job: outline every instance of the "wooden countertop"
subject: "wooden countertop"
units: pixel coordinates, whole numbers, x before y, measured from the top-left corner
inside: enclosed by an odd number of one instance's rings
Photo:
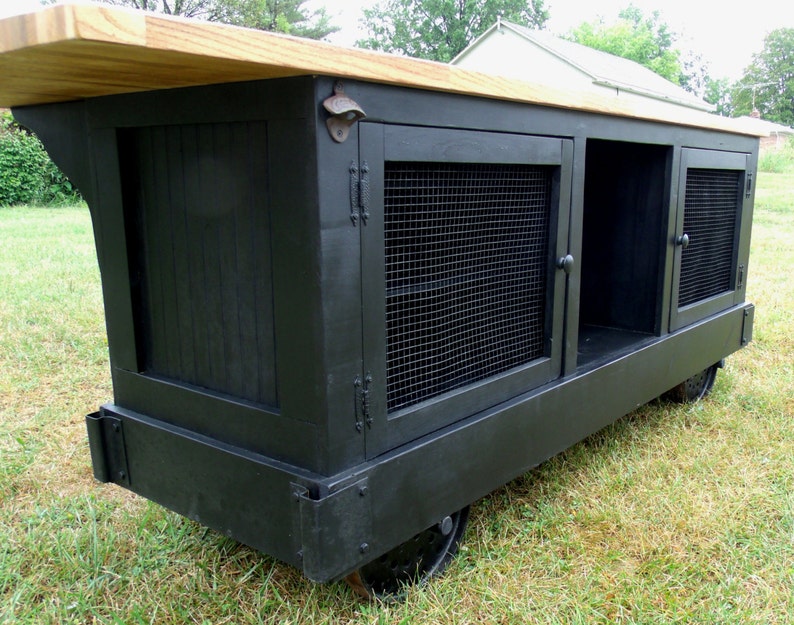
[[[453,66],[375,52],[339,47],[316,41],[229,26],[98,5],[77,4],[53,6],[31,14],[0,20],[0,105],[9,107],[84,99],[97,96],[201,85],[304,75],[322,75],[558,107],[642,119],[659,121],[758,136],[757,130],[741,121],[660,103],[634,104],[624,99],[562,89],[465,70]]]

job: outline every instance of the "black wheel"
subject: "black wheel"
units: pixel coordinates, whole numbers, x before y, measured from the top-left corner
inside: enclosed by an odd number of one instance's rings
[[[678,403],[693,403],[707,396],[713,387],[720,363],[717,363],[696,374],[668,391],[664,396],[665,398]]]
[[[429,578],[442,572],[456,553],[467,524],[469,513],[468,506],[444,519],[349,575],[346,580],[356,593],[370,599],[377,597],[383,599],[398,598],[407,585],[427,582]]]

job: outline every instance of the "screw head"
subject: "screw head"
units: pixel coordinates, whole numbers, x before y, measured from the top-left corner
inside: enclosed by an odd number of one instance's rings
[[[361,554],[365,554],[370,550],[370,546],[365,542],[360,545],[359,550]]]

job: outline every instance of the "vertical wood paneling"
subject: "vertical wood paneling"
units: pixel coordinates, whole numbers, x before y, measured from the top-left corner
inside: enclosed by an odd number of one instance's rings
[[[173,254],[174,296],[176,303],[176,325],[178,329],[178,369],[186,379],[196,379],[196,365],[195,340],[193,326],[193,313],[191,305],[191,272],[188,253],[183,253]],[[170,177],[174,179],[169,186],[169,208],[172,243],[174,250],[189,250],[188,229],[184,207],[186,203],[186,192],[183,173],[184,165],[182,155],[182,133],[179,127],[165,127],[166,139],[165,152],[167,156],[166,166]]]
[[[140,128],[122,133],[121,149],[135,156],[125,156],[125,165],[136,170],[125,192],[128,223],[133,224],[131,266],[140,279],[135,290],[139,360],[145,373],[211,389],[248,401],[277,406],[276,392],[268,188],[267,130],[264,122]]]

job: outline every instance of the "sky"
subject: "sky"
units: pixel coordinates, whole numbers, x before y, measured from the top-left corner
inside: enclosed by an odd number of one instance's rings
[[[658,9],[662,19],[680,36],[676,45],[681,49],[688,49],[700,53],[709,65],[711,77],[735,80],[741,77],[744,69],[751,62],[752,54],[762,50],[765,35],[772,30],[783,27],[794,27],[794,0],[753,0],[749,2],[734,0],[545,0],[551,16],[546,28],[555,33],[562,34],[584,21],[592,21],[600,16],[610,21],[616,18],[618,11],[632,2],[647,14]],[[337,25],[342,26],[342,30],[331,37],[331,41],[340,45],[352,45],[363,33],[358,29],[362,7],[374,5],[374,0],[308,0],[307,6],[325,6]],[[39,0],[0,0],[0,17],[40,9]]]

